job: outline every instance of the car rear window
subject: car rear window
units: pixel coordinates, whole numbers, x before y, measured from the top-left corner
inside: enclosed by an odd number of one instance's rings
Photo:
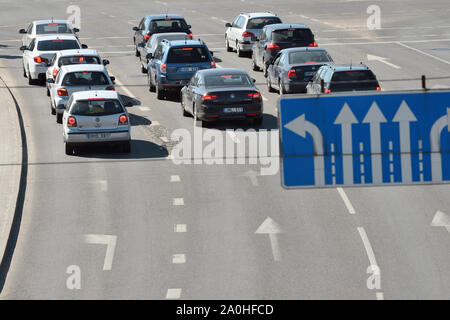
[[[72,32],[68,25],[64,23],[50,23],[46,24],[41,24],[36,26],[36,34],[41,35],[39,34],[43,34],[68,33],[72,33]]]
[[[170,48],[167,59],[167,63],[183,63],[208,62],[210,61],[210,57],[208,53],[206,48],[202,46],[198,46],[196,47]]]
[[[65,65],[84,64],[101,64],[99,57],[93,56],[84,56],[74,55],[76,56],[63,57],[59,59],[58,66],[60,67]]]
[[[301,41],[311,41],[311,43],[314,39],[313,35],[310,29],[303,29],[289,28],[291,29],[277,30],[273,31],[273,42],[280,42]]]
[[[153,20],[150,22],[149,29],[150,33],[176,32],[181,32],[188,31],[188,26],[184,19],[176,19],[166,18],[168,19]]]
[[[77,40],[44,40],[38,42],[37,50],[40,51],[56,51],[72,49],[80,49],[80,46]]]
[[[372,81],[376,80],[375,76],[372,71],[368,70],[357,70],[353,71],[341,71],[333,73],[332,82],[337,82],[356,81],[363,81],[365,80]]]
[[[326,62],[332,62],[332,61],[329,55],[324,51],[300,51],[296,52],[293,52],[289,53],[289,63],[292,64],[303,64],[307,63]]]
[[[91,100],[79,100],[74,103],[70,109],[70,114],[80,116],[104,116],[117,114],[124,113],[123,107],[117,99],[93,99]]]
[[[264,26],[272,24],[281,23],[281,20],[277,17],[259,17],[257,18],[253,18],[248,21],[247,25],[247,29],[262,29]]]
[[[106,76],[103,72],[73,72],[66,74],[62,82],[62,86],[83,86],[104,85],[108,85],[109,82]]]
[[[253,86],[253,83],[250,77],[246,74],[224,74],[220,75],[209,75],[205,77],[205,88],[218,87],[246,87]]]

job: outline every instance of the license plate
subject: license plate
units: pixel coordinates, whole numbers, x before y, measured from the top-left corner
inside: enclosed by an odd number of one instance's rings
[[[237,107],[235,108],[224,108],[224,113],[237,113],[245,111],[243,109],[245,108],[241,107]]]
[[[87,134],[87,138],[90,139],[103,139],[108,138],[112,135],[109,133],[89,133],[91,134]]]
[[[314,72],[305,72],[304,75],[307,76],[312,76],[316,73]]]
[[[181,70],[183,72],[193,72],[198,70],[198,67],[182,67]]]

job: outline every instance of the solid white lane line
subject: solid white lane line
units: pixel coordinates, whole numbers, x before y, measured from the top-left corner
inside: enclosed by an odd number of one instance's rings
[[[342,188],[338,187],[337,190],[345,204],[349,213],[352,214],[356,214],[356,212],[348,197],[345,192]]]
[[[369,261],[372,266],[378,266],[373,250],[365,230],[363,227],[359,227],[357,228],[364,245]]]
[[[170,180],[170,182],[180,182],[181,180],[179,175],[171,175]]]
[[[216,63],[216,67],[219,68],[224,68],[222,66]]]
[[[179,299],[181,296],[182,289],[181,288],[178,288],[174,289],[168,289],[166,296],[166,299]]]
[[[184,204],[184,198],[174,198],[173,201],[173,205],[176,206],[183,206]]]
[[[172,263],[175,264],[182,264],[186,263],[186,255],[184,254],[174,254],[172,257]]]
[[[174,227],[174,232],[177,233],[186,233],[187,231],[187,225],[185,224],[176,224]]]
[[[450,61],[448,61],[430,54],[421,50],[408,46],[401,42],[397,42],[397,44],[404,47],[422,54],[427,56],[436,60],[444,63],[450,65]]]
[[[140,107],[138,108],[142,111],[150,111],[150,107]]]
[[[362,45],[366,45],[387,44],[398,44],[399,42],[400,41],[396,41],[392,40],[394,41],[388,41],[368,42],[353,42],[345,43],[347,42],[329,43],[321,43],[321,46],[337,46]],[[450,39],[446,38],[448,39],[437,39],[417,40],[411,40],[401,41],[402,44],[407,43],[419,43],[440,42],[449,42],[450,40]]]
[[[115,81],[117,85],[119,85],[122,90],[125,91],[126,94],[130,97],[134,99],[135,99],[135,95],[126,87],[123,84],[123,83],[116,78]]]
[[[158,126],[161,124],[157,121],[152,121],[151,124],[151,126]]]
[[[92,244],[100,244],[107,245],[107,249],[105,254],[103,270],[111,270],[113,261],[116,244],[117,240],[117,236],[113,235],[106,235],[86,234],[88,235],[84,235],[84,239],[85,243]]]

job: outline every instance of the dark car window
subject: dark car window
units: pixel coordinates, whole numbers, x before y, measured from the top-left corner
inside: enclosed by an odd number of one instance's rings
[[[59,67],[66,65],[81,64],[101,64],[99,57],[94,56],[90,56],[74,55],[76,56],[64,57],[60,58],[58,64]]]
[[[56,51],[72,49],[80,49],[80,46],[77,40],[44,40],[38,42],[37,50],[40,51]]]
[[[273,31],[272,38],[273,42],[280,42],[301,41],[313,41],[313,35],[310,29],[297,29],[293,28],[291,29],[277,30]]]
[[[335,72],[332,78],[333,83],[335,80],[336,82],[343,81],[359,81],[368,80],[370,81],[377,80],[371,70],[358,70],[356,71],[343,71]]]
[[[247,29],[262,29],[264,26],[272,24],[281,23],[281,20],[277,17],[261,17],[259,18],[254,18],[249,20],[247,24]]]
[[[330,86],[331,91],[338,91],[361,90],[375,90],[378,86],[378,82],[376,79],[374,74],[369,70],[359,70],[357,71],[340,71],[333,74]]]
[[[30,51],[33,51],[35,47],[35,42],[36,42],[34,38],[30,43],[28,47],[29,52]]]
[[[71,29],[69,28],[67,24],[63,23],[49,23],[47,24],[41,24],[36,26],[36,34],[40,35],[41,34],[46,34],[65,33],[72,33]]]
[[[170,48],[167,59],[167,63],[173,63],[194,62],[206,62],[210,61],[210,58],[205,47],[185,47],[181,48]]]
[[[62,83],[63,86],[83,86],[104,85],[108,85],[109,82],[106,76],[103,72],[71,72],[66,75],[63,80]]]
[[[166,19],[156,20],[152,20],[150,23],[149,28],[149,32],[152,33],[176,32],[184,32],[189,30],[188,26],[184,19],[174,19],[168,18]]]
[[[114,99],[106,99],[98,100],[92,99],[94,100],[79,100],[75,102],[72,106],[70,110],[70,114],[80,116],[105,116],[110,115],[119,114],[124,112],[123,108],[118,100]]]
[[[315,62],[332,62],[332,61],[328,54],[324,51],[299,51],[297,52],[291,52],[289,55],[289,63],[292,64],[317,63]]]
[[[218,87],[246,87],[253,86],[253,83],[249,76],[245,74],[224,74],[220,75],[213,75],[205,76],[205,88]]]

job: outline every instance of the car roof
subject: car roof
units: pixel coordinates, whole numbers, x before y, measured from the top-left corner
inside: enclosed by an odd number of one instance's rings
[[[36,41],[55,40],[78,40],[75,35],[71,34],[51,34],[47,35],[37,35],[36,37]]]
[[[166,33],[157,33],[153,35],[152,36],[152,37],[161,38],[168,36],[175,36],[179,35],[180,36],[184,36],[188,37],[187,33],[183,32],[170,32]]]
[[[119,95],[116,91],[108,90],[90,90],[88,91],[83,91],[73,92],[72,95],[74,101],[77,100],[83,100],[95,98],[115,99],[119,99]]]
[[[269,12],[257,12],[251,13],[245,12],[246,13],[241,13],[241,15],[244,15],[249,17],[250,18],[268,17],[277,17],[277,15],[273,13]]]
[[[73,65],[70,65],[62,66],[61,69],[62,72],[74,72],[93,71],[99,71],[107,73],[106,70],[105,66],[101,64],[77,64]]]
[[[248,73],[244,70],[236,68],[213,68],[211,69],[205,69],[198,71],[198,73],[204,76],[210,75],[214,75],[233,74],[244,74],[248,75]]]
[[[147,14],[146,19],[155,20],[168,18],[171,19],[183,19],[185,18],[181,15],[177,14],[154,14],[152,15],[148,15]]]
[[[98,52],[94,49],[70,49],[68,50],[62,50],[57,52],[57,55],[61,57],[62,56],[68,56],[77,55],[79,54],[84,55],[99,56]]]
[[[327,52],[324,48],[320,47],[296,47],[294,48],[289,48],[281,50],[280,53],[284,53],[299,52],[319,51],[321,51]]]
[[[330,67],[335,71],[333,72],[350,71],[357,71],[370,70],[369,67],[363,64],[357,64],[355,65],[328,65],[328,67]]]
[[[291,28],[300,29],[310,29],[309,27],[303,24],[298,24],[296,23],[292,24],[282,23],[280,24],[281,23],[277,24],[266,25],[264,28],[274,30],[279,30]]]
[[[37,25],[50,23],[54,23],[63,24],[61,23],[70,24],[68,21],[69,20],[62,20],[50,19],[46,20],[37,20],[32,22]]]
[[[175,46],[207,46],[202,41],[196,40],[192,40],[186,39],[188,40],[175,40],[169,41],[167,42],[170,47]]]

